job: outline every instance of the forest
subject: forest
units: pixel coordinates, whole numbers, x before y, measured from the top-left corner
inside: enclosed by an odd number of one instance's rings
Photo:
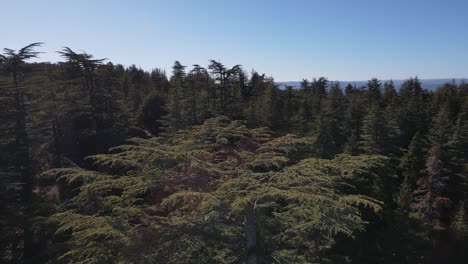
[[[345,87],[324,77],[302,80],[300,88],[280,87],[273,78],[255,71],[248,72],[240,65],[224,65],[221,61],[212,60],[188,67],[176,60],[169,74],[157,68],[149,72],[133,65],[126,67],[65,46],[59,52],[62,62],[35,62],[41,55],[43,43],[37,42],[24,47],[4,48],[0,60],[0,263],[223,263],[360,263],[468,263],[468,83],[449,82],[434,91],[424,89],[417,77],[408,78],[399,88],[390,81],[370,79],[366,86],[359,87],[349,84]]]

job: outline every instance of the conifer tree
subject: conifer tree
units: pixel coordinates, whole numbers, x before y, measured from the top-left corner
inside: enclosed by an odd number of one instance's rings
[[[93,59],[92,55],[85,52],[81,53],[77,53],[68,47],[64,47],[63,50],[58,52],[62,56],[67,59],[67,62],[75,66],[82,71],[83,75],[83,81],[87,91],[88,91],[89,101],[93,111],[97,111],[97,103],[98,105],[96,82],[96,70],[98,66],[106,59]]]
[[[150,86],[151,88],[150,82],[151,78],[149,74],[140,68],[138,68],[134,65],[132,65],[126,69],[124,77],[125,94],[127,95],[127,104],[131,110],[136,112],[140,110],[141,104],[143,103],[144,99],[150,92]],[[153,77],[157,77],[155,76],[153,73]]]
[[[382,92],[381,83],[377,78],[372,78],[374,79],[369,80],[367,85],[368,91],[367,89],[368,98],[368,102],[369,106],[376,105],[374,104],[379,104],[382,96]]]
[[[416,133],[411,142],[408,149],[405,153],[401,159],[400,163],[400,167],[402,175],[411,187],[413,187],[422,174],[425,167],[426,159],[427,148],[427,144],[420,132]]]
[[[259,126],[263,126],[272,127],[275,121],[274,115],[275,117],[275,112],[277,96],[277,88],[274,79],[271,77],[265,79],[265,87],[264,91],[262,95],[260,109],[259,108],[260,115],[260,119],[258,123]]]
[[[300,101],[300,105],[298,110],[298,114],[303,121],[304,130],[308,132],[315,130],[314,124],[319,118],[319,113],[314,105],[316,102],[317,104],[316,90],[314,87],[316,84],[316,80],[310,83],[307,79],[303,79],[300,84],[300,88],[298,92]]]
[[[406,148],[415,134],[419,131],[426,132],[430,123],[429,118],[428,108],[425,99],[425,94],[421,86],[421,81],[417,78],[411,78],[405,81],[401,86],[399,92],[399,96],[406,99],[401,101],[399,109],[399,126],[401,130],[401,134],[400,138],[402,143],[402,147]]]
[[[354,87],[350,84],[352,83],[348,83],[346,87],[345,88],[345,95],[348,97],[354,93]]]
[[[246,110],[245,116],[248,121],[249,126],[253,127],[262,126],[268,127],[272,127],[276,120],[272,119],[275,114],[275,109],[277,90],[275,83],[273,78],[267,77],[264,74],[260,75],[254,71],[253,73],[250,82],[251,89],[250,96]]]
[[[468,221],[467,214],[464,203],[462,201],[458,206],[457,211],[452,222],[451,227],[452,231],[453,231],[455,236],[461,241],[466,241],[468,238]]]
[[[139,111],[134,108],[132,104],[125,106],[125,100],[119,98],[118,88],[120,82],[115,79],[117,74],[122,74],[123,70],[113,72],[119,68],[111,64],[103,65],[104,59],[95,59],[92,55],[85,52],[78,53],[65,46],[59,54],[67,60],[64,64],[65,71],[60,73],[59,84],[68,87],[65,92],[63,103],[66,109],[59,117],[56,125],[63,132],[61,144],[66,151],[62,154],[75,163],[82,164],[84,157],[98,153],[106,152],[109,147],[122,142],[132,127],[136,124]],[[74,122],[66,122],[71,119]],[[136,70],[135,66],[131,68]]]
[[[179,61],[174,64],[170,81],[163,70],[146,71],[134,65],[127,67],[93,58],[90,54],[65,48],[59,52],[67,61],[56,63],[26,63],[39,54],[33,50],[41,43],[34,43],[18,51],[6,49],[0,57],[0,229],[0,262],[32,263],[413,263],[466,262],[466,210],[468,186],[468,84],[452,81],[433,91],[423,89],[418,78],[407,79],[398,91],[392,81],[383,83],[375,78],[360,87],[350,84],[342,91],[338,84],[323,78],[302,81],[300,87],[282,86],[271,77],[255,72],[248,74],[238,65],[231,68],[212,60],[206,69],[196,64],[189,72]]]
[[[164,116],[167,116],[166,101],[159,93],[152,93],[144,100],[142,107],[140,117],[139,116],[140,121],[144,127],[146,129],[155,135],[159,135],[163,130],[163,122],[162,120]]]
[[[399,191],[396,197],[396,201],[395,201],[401,213],[405,215],[409,213],[411,209],[412,197],[412,186],[409,180],[409,177],[406,176],[399,189]]]
[[[365,114],[366,109],[362,105],[366,103],[361,97],[361,93],[357,90],[353,88],[353,92],[348,96],[345,123],[345,133],[347,137],[345,148],[345,153],[355,155],[360,153],[360,148],[359,143],[361,140],[362,128],[362,124]]]
[[[184,100],[185,78],[186,77],[185,68],[187,67],[182,65],[176,60],[172,68],[172,76],[170,80],[170,84],[167,108],[168,115],[164,119],[166,133],[171,133],[183,128],[186,126],[186,122],[183,110],[184,106]]]
[[[292,86],[286,86],[282,97],[284,98],[282,104],[281,118],[283,125],[283,129],[287,132],[292,133],[303,132],[304,128],[303,123],[305,122],[302,117],[299,113],[299,101]]]
[[[326,103],[325,107],[317,118],[314,133],[315,141],[313,149],[318,157],[326,158],[330,158],[342,151],[345,142],[344,127],[345,106],[342,91],[337,82],[336,84],[332,84]]]
[[[439,145],[433,145],[429,152],[429,156],[426,162],[426,167],[424,172],[424,176],[417,181],[417,187],[414,193],[414,201],[412,205],[413,210],[415,210],[419,218],[423,223],[428,225],[435,230],[442,228],[444,224],[440,221],[442,210],[449,202],[449,198],[445,196],[446,194],[447,182],[449,178],[448,170],[442,166],[443,164],[440,158],[441,153]]]
[[[39,55],[39,52],[34,51],[35,48],[40,47],[43,43],[37,42],[28,45],[16,51],[5,48],[3,55],[0,55],[1,68],[10,77],[10,83],[9,88],[13,91],[9,93],[14,97],[12,106],[14,118],[12,124],[14,128],[14,150],[10,155],[14,157],[11,164],[5,164],[7,168],[2,168],[5,174],[1,176],[10,175],[9,171],[12,166],[13,172],[20,179],[14,179],[13,182],[20,183],[21,189],[20,203],[21,205],[18,209],[22,211],[19,218],[19,223],[11,223],[21,237],[23,254],[13,253],[14,262],[32,263],[34,256],[34,248],[33,233],[30,226],[30,222],[33,212],[32,206],[33,202],[34,177],[32,169],[32,162],[30,154],[30,141],[28,135],[26,120],[27,111],[24,92],[21,85],[25,73],[26,61]],[[12,252],[18,250],[17,248],[11,248]]]
[[[362,140],[360,143],[360,147],[363,153],[370,154],[388,154],[385,150],[385,146],[387,141],[387,137],[386,124],[381,110],[378,104],[374,104],[369,110],[363,121],[362,134]]]
[[[441,146],[445,146],[447,144],[451,137],[453,129],[453,125],[451,121],[452,119],[450,114],[449,105],[445,104],[440,108],[435,117],[430,131],[430,139],[433,144],[437,144]]]
[[[392,80],[385,82],[383,86],[384,86],[382,97],[382,101],[385,106],[388,106],[397,102],[394,102],[398,99],[398,95],[393,82]]]
[[[273,79],[267,77],[263,74],[261,75],[254,71],[250,79],[249,85],[251,89],[249,93],[250,95],[247,108],[245,116],[246,116],[250,126],[254,127],[257,126],[264,126],[271,127],[272,123],[272,117],[274,110],[273,106],[275,102],[275,91],[276,87]]]
[[[158,69],[152,69],[150,76],[150,92],[147,94],[145,96],[141,106],[139,106],[138,124],[146,129],[150,132],[155,135],[159,135],[163,130],[163,126],[162,121],[163,117],[167,115],[166,108],[168,93],[170,85],[166,75],[165,71]]]
[[[446,153],[447,166],[453,174],[453,181],[454,191],[453,198],[456,200],[465,201],[468,197],[468,133],[468,101],[464,101],[456,123],[454,132],[452,137],[447,144]]]
[[[327,94],[327,90],[328,80],[324,77],[317,78],[319,79],[314,78],[311,83],[312,96],[310,106],[312,110],[311,115],[314,116],[318,115],[321,111],[324,104],[325,98]]]
[[[462,97],[457,96],[457,86],[454,81],[450,83],[446,83],[435,90],[432,96],[431,105],[431,110],[435,113],[441,109],[445,107],[452,122],[456,117],[457,113],[459,112],[462,101]]]
[[[384,92],[382,96],[383,114],[386,126],[387,134],[387,140],[385,145],[385,149],[388,154],[393,155],[397,157],[401,156],[401,144],[400,140],[401,132],[399,121],[398,111],[400,106],[399,98],[392,81],[384,82]]]
[[[187,76],[189,93],[185,96],[189,96],[186,100],[188,101],[185,111],[190,117],[188,122],[192,125],[198,124],[206,119],[212,115],[209,109],[210,105],[209,98],[209,77],[208,73],[205,68],[198,65],[194,65],[189,75]]]
[[[468,241],[468,216],[466,211],[466,207],[464,202],[460,202],[456,208],[456,212],[451,223],[450,228],[451,234],[455,241],[454,242],[450,249],[451,249],[448,256],[448,260],[452,263],[464,263],[468,257],[468,253],[466,250],[466,244]]]
[[[301,147],[310,144],[309,140],[291,135],[274,138],[267,129],[248,129],[243,122],[231,121],[224,117],[207,120],[203,125],[171,135],[169,142],[160,138],[132,139],[128,144],[114,149],[112,153],[90,157],[100,171],[91,171],[78,168],[66,168],[49,171],[43,176],[54,177],[70,186],[79,186],[69,200],[64,202],[60,212],[52,216],[59,225],[55,240],[63,243],[58,257],[59,261],[74,262],[78,261],[107,263],[112,261],[133,262],[149,261],[195,263],[204,263],[216,260],[228,260],[232,263],[255,259],[259,261],[320,261],[322,253],[334,244],[334,238],[340,235],[350,236],[364,229],[365,224],[359,205],[380,211],[380,202],[355,190],[350,184],[361,181],[373,181],[377,171],[380,178],[388,161],[385,157],[358,157],[342,156],[333,160],[307,159],[294,166],[285,167],[301,158]],[[290,237],[285,244],[278,243],[286,236]]]
[[[241,87],[239,79],[239,76],[242,71],[240,65],[236,65],[229,69],[225,67],[222,63],[211,59],[208,68],[213,76],[214,82],[214,87],[218,92],[216,96],[219,102],[219,114],[231,116],[234,115],[239,115],[240,111],[239,106],[239,102],[241,94]]]

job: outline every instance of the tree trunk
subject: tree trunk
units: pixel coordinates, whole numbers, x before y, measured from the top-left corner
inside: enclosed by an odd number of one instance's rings
[[[257,264],[257,254],[256,250],[257,244],[256,230],[255,215],[255,204],[251,201],[250,203],[246,205],[245,212],[245,234],[246,240],[247,260],[247,264]]]
[[[31,164],[29,149],[29,144],[28,135],[26,131],[26,114],[24,98],[24,93],[20,90],[18,82],[18,76],[16,70],[13,73],[13,82],[15,93],[16,127],[16,156],[17,168],[21,175],[21,182],[23,183],[22,198],[22,202],[24,207],[23,218],[21,224],[22,228],[23,246],[23,250],[22,263],[33,263],[34,249],[34,235],[29,222],[32,216],[32,204],[33,178],[31,168]]]

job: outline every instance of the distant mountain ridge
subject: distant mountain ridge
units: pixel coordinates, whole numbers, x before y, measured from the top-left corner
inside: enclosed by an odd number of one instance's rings
[[[468,82],[468,78],[453,78],[451,79],[448,78],[444,79],[420,79],[423,88],[431,91],[435,90],[444,84],[449,83],[454,81],[458,84],[462,82]],[[367,86],[367,81],[336,81],[339,83],[341,88],[345,88],[349,83],[357,87]],[[289,81],[285,82],[277,82],[282,89],[287,86],[291,86],[295,88],[299,88],[301,81]],[[396,89],[399,89],[401,85],[405,80],[393,80]],[[386,81],[391,81],[389,80],[381,80],[382,85]]]

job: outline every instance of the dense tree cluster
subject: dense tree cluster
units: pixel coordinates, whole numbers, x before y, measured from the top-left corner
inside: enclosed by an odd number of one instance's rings
[[[435,91],[425,90],[417,78],[410,78],[399,87],[373,78],[366,86],[356,87],[351,84],[343,87],[322,77],[301,81],[301,88],[279,87],[273,78],[255,72],[247,73],[239,64],[229,67],[210,59],[208,66],[193,65],[190,69],[176,60],[170,79],[160,68],[148,72],[134,66],[126,67],[66,47],[59,51],[65,62],[53,63],[32,63],[27,60],[39,56],[40,43],[34,43],[17,51],[6,48],[0,58],[0,203],[0,258],[3,263],[442,263],[465,263],[467,258],[468,232],[468,83],[447,83]]]

